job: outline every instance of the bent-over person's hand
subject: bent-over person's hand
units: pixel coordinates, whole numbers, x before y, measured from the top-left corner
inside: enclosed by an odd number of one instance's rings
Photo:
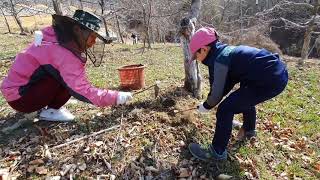
[[[203,113],[207,113],[211,110],[210,109],[206,109],[203,104],[202,102],[201,104],[197,106],[197,108],[198,112]]]

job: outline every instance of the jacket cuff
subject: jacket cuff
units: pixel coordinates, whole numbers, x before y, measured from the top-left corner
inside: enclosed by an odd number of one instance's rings
[[[210,106],[207,102],[207,101],[203,103],[204,108],[208,109],[208,110],[213,108],[215,106]]]
[[[117,105],[117,101],[119,93],[119,91],[115,91],[114,95],[115,93],[114,97],[115,99],[113,105]]]

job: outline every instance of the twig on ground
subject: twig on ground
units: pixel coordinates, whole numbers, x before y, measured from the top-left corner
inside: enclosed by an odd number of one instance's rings
[[[98,154],[98,157],[102,160],[104,164],[108,169],[110,172],[114,173],[112,169],[112,167],[110,163],[102,156],[104,155]]]
[[[156,135],[155,142],[153,152],[153,156],[155,164],[157,165],[157,163],[159,159],[157,155],[157,151],[158,153],[157,149],[158,141],[159,143],[160,139],[161,132],[160,132]],[[162,131],[160,128],[159,131]]]
[[[169,173],[172,173],[172,170],[170,169],[166,169],[168,170],[165,170],[151,180],[156,180],[165,178]]]
[[[14,166],[10,168],[8,177],[12,177],[11,176],[14,170],[15,171],[16,170],[18,166],[23,162],[21,161],[25,161],[23,160],[26,158],[22,157],[19,162],[17,162]]]
[[[152,85],[144,89],[133,93],[133,95],[136,95],[146,91],[150,89],[155,86],[157,85],[155,84],[153,85]]]
[[[6,127],[1,130],[3,132],[1,133],[7,134],[27,124],[28,123],[33,122],[28,119],[24,118],[24,119],[17,120],[19,121],[17,122],[12,125],[8,127]]]
[[[121,115],[120,121],[120,125],[119,132],[114,142],[112,151],[111,152],[110,159],[112,159],[114,155],[114,153],[118,143],[119,138],[120,140],[121,133],[123,122],[123,112]]]
[[[160,81],[156,81],[155,84],[148,87],[144,89],[137,92],[134,92],[133,95],[136,95],[148,90],[152,88],[153,86],[154,90],[155,98],[157,98],[159,94],[160,90],[159,83],[160,85]]]
[[[50,149],[55,149],[63,147],[74,143],[82,140],[87,139],[91,137],[93,137],[101,134],[115,129],[121,126],[119,125],[118,125],[102,130],[99,131],[83,137],[73,140],[70,141],[56,146],[54,146]]]

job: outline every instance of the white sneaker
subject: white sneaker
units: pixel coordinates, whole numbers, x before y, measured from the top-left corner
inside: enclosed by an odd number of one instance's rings
[[[40,118],[40,120],[51,121],[62,122],[66,122],[73,121],[75,117],[74,115],[69,112],[66,108],[62,107],[59,109],[54,109],[50,108],[42,110],[39,116]]]
[[[243,125],[240,121],[236,120],[233,120],[232,125],[233,128],[237,130],[239,130],[242,126]]]

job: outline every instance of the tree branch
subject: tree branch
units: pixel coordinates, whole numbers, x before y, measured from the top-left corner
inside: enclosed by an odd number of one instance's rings
[[[54,146],[50,149],[55,149],[63,147],[74,143],[82,140],[87,139],[91,137],[93,137],[101,134],[115,129],[120,127],[120,125],[115,125],[117,126],[113,126],[109,128],[102,130],[99,131],[91,134],[89,135],[84,136],[80,138],[73,140],[67,142],[56,146]]]
[[[203,1],[199,0],[192,0],[191,9],[189,17],[189,19],[193,19],[193,18],[197,19],[200,13],[201,6],[201,2]]]

